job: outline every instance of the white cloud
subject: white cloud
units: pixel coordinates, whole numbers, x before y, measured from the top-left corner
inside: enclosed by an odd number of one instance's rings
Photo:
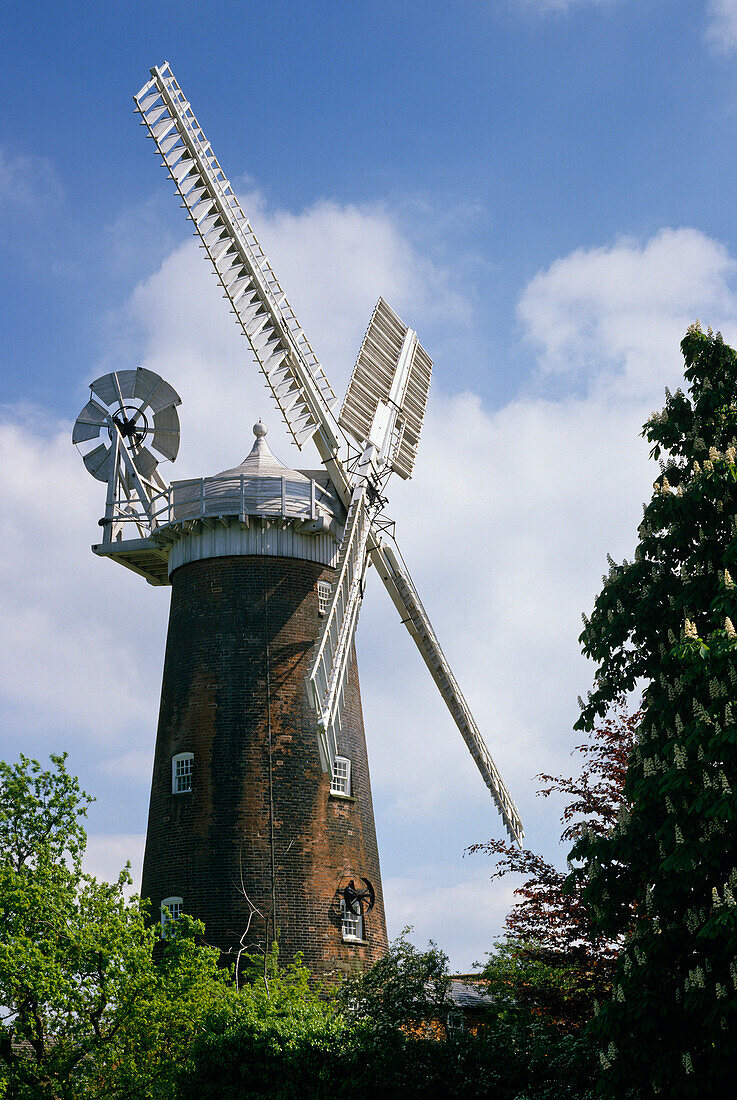
[[[709,0],[707,7],[708,19],[706,31],[707,39],[714,48],[721,52],[727,53],[737,48],[737,0]]]
[[[126,893],[138,893],[140,890],[145,834],[90,834],[88,838],[86,851],[83,865],[86,872],[101,880],[111,882],[115,881],[127,862],[131,863],[130,871],[133,883]]]
[[[579,376],[589,390],[612,386],[616,395],[628,399],[642,398],[665,384],[678,366],[678,344],[696,311],[709,310],[709,322],[717,329],[734,319],[737,301],[730,283],[736,264],[723,245],[690,228],[664,229],[644,243],[627,238],[607,247],[579,250],[555,262],[531,281],[520,300],[519,314],[528,335],[539,350],[539,363],[544,372]]]
[[[419,867],[411,876],[387,878],[384,882],[385,907],[389,916],[389,936],[392,940],[406,927],[412,927],[411,940],[421,949],[432,939],[445,951],[449,943],[454,943],[452,964],[454,971],[468,973],[476,962],[483,963],[485,954],[491,951],[496,940],[501,939],[506,916],[514,901],[511,879],[502,886],[490,884],[488,874],[481,868],[462,867],[466,875],[459,882],[457,867],[440,867],[436,863],[428,867]],[[443,885],[443,872],[453,881]]]
[[[533,279],[521,298],[520,319],[539,359],[541,384],[496,411],[478,395],[452,392],[452,373],[440,361],[415,476],[409,485],[391,485],[391,513],[397,517],[400,543],[454,670],[526,820],[530,845],[552,856],[558,828],[554,806],[534,800],[534,773],[568,769],[576,695],[589,684],[590,672],[577,652],[581,610],[590,608],[607,549],[616,557],[630,553],[640,508],[652,478],[637,431],[646,415],[680,374],[678,340],[697,314],[729,335],[734,264],[723,247],[694,230],[665,230],[646,243],[626,241],[563,258]],[[12,640],[0,680],[6,715],[4,756],[15,755],[18,729],[57,749],[66,743],[91,756],[114,802],[121,776],[147,794],[165,630],[166,592],[89,553],[105,490],[88,476],[68,442],[69,426],[13,410],[0,419],[3,602],[0,609]],[[488,885],[488,868],[460,862],[463,847],[501,832],[487,792],[409,636],[372,576],[359,627],[359,659],[391,926],[414,923],[419,937],[434,936],[463,967],[489,947],[510,902],[507,884]],[[300,215],[257,210],[256,227],[340,395],[376,297],[381,292],[424,336],[452,318],[461,330],[473,320],[454,278],[418,254],[386,210],[319,204]],[[239,460],[250,447],[252,421],[263,416],[276,451],[288,464],[310,466],[316,459],[290,447],[198,248],[191,242],[175,249],[111,323],[136,326],[140,361],[173,382],[182,395],[182,458],[165,477],[210,474]],[[145,823],[142,813],[108,839],[96,829],[89,858],[112,875],[129,856]],[[544,388],[554,374],[564,395],[552,398]],[[433,837],[433,873],[427,867],[427,836]]]
[[[119,780],[124,779],[137,781],[146,783],[150,782],[153,768],[153,743],[148,749],[137,751],[133,750],[101,761],[99,765],[101,771]]]
[[[6,642],[4,659],[0,667],[0,689],[4,703],[3,727],[13,737],[37,730],[40,741],[58,749],[59,738],[71,738],[99,746],[115,744],[123,734],[132,739],[149,733],[161,659],[149,653],[144,639],[165,603],[159,592],[144,602],[138,598],[139,578],[120,576],[114,598],[110,589],[109,564],[91,555],[89,545],[98,539],[97,517],[101,512],[103,486],[88,477],[70,443],[70,425],[43,420],[26,409],[4,409],[0,425],[0,465],[4,471],[0,489],[0,511],[4,517],[0,535],[0,609]]]

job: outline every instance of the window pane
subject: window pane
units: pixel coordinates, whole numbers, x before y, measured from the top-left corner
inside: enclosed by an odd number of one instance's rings
[[[350,795],[350,761],[346,758],[340,757],[336,757],[333,764],[333,769],[331,783],[331,792],[346,795]]]
[[[173,793],[177,794],[190,792],[193,787],[193,754],[188,753],[186,754],[181,754],[173,758],[172,785]]]
[[[353,913],[347,906],[344,899],[341,899],[341,916],[342,934],[344,939],[363,939],[363,918],[361,913]]]
[[[331,587],[330,583],[325,581],[318,581],[317,590],[318,588],[318,610],[321,615],[326,614],[328,609]]]
[[[166,938],[166,933],[168,925],[181,917],[183,912],[183,898],[171,897],[161,901],[161,922],[164,938]]]

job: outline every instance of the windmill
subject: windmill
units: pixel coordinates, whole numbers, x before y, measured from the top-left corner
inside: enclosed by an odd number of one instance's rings
[[[173,459],[177,396],[169,386],[150,424],[142,408],[149,371],[121,371],[93,384],[92,396],[75,427],[76,442],[95,429],[110,438],[84,458],[91,472],[109,482],[103,541],[92,549],[142,574],[153,584],[172,583],[173,595],[142,890],[170,914],[190,904],[176,893],[168,868],[181,831],[191,838],[188,867],[222,861],[220,878],[208,868],[208,895],[224,891],[234,868],[220,849],[238,847],[241,893],[268,930],[287,929],[287,948],[302,949],[309,964],[323,970],[343,959],[326,930],[324,910],[332,908],[332,925],[342,928],[342,942],[367,947],[364,960],[379,956],[386,939],[354,647],[367,568],[373,564],[436,683],[511,836],[521,843],[522,822],[438,642],[385,515],[387,485],[393,473],[406,480],[413,472],[433,365],[417,336],[381,298],[371,317],[340,412],[329,382],[169,65],[163,64],[134,98],[137,109],[210,262],[292,439],[299,448],[312,439],[324,471],[287,471],[269,451],[263,424],[256,424],[254,448],[241,465],[213,478],[165,485],[152,465],[146,442]],[[208,704],[221,719],[206,714],[202,684],[206,679],[215,695],[240,658],[242,634],[252,640],[265,619],[263,654],[255,643],[242,655],[243,675],[226,700]],[[218,725],[243,690],[256,709],[247,721],[259,750],[243,749],[233,728]],[[208,829],[179,794],[191,790],[201,755],[207,756]],[[239,931],[233,911],[222,897],[210,906],[208,921],[223,945]],[[226,640],[233,650],[215,676],[224,623],[238,600],[252,609]],[[345,800],[334,813],[356,817],[331,826],[311,785]],[[364,881],[371,896],[371,935],[364,924],[354,881]],[[276,705],[272,663],[292,645],[299,658],[282,664]],[[209,723],[215,732],[194,751],[175,752]],[[294,765],[289,806],[277,806],[289,760]],[[275,835],[288,817],[293,836],[288,846]],[[358,771],[365,777],[356,787],[360,807],[347,806]],[[227,741],[227,768],[215,758]],[[164,777],[171,766],[172,792],[166,795]],[[231,795],[222,796],[221,784],[231,782]],[[201,648],[186,659],[180,655],[194,645]],[[312,884],[297,888],[300,873]]]

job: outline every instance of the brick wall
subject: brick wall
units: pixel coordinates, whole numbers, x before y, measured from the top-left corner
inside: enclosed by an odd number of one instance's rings
[[[376,960],[386,950],[387,936],[355,651],[350,659],[340,752],[352,760],[353,801],[329,796],[329,778],[320,768],[314,715],[308,706],[304,680],[319,627],[317,580],[331,580],[333,570],[309,561],[270,557],[226,557],[188,563],[173,572],[171,606],[141,893],[151,899],[154,915],[165,897],[182,896],[185,911],[205,921],[207,941],[233,953],[247,925],[253,905],[248,945],[263,944],[271,903],[271,858],[269,780],[269,715],[270,711],[276,916],[283,962],[301,950],[306,964],[317,974],[345,971]],[[376,907],[365,918],[365,944],[342,942],[339,889],[362,876],[370,879],[376,890]],[[171,757],[178,752],[194,752],[193,793],[172,794]],[[267,651],[270,703],[267,707]]]

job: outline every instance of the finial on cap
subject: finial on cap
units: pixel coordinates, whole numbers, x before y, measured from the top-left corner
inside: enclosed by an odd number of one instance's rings
[[[259,438],[265,437],[267,433],[267,427],[259,419],[258,423],[253,425],[253,432],[256,437]]]

